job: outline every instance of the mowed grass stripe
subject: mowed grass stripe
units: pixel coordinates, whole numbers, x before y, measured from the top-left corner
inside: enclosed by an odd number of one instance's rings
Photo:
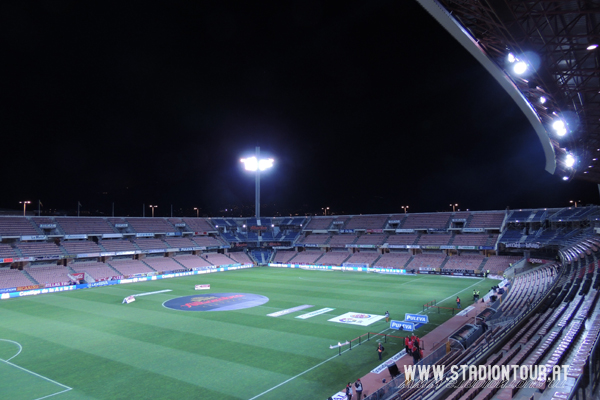
[[[155,326],[106,316],[99,318],[81,318],[81,313],[71,313],[68,318],[64,318],[59,322],[69,325],[69,329],[83,329],[118,337],[133,340],[140,340],[160,346],[221,360],[240,364],[259,369],[265,369],[286,374],[297,373],[297,368],[287,371],[265,361],[280,358],[295,357],[297,366],[309,366],[320,362],[322,353],[319,349],[327,347],[331,341],[318,339],[309,335],[304,336],[283,332],[256,330],[250,335],[240,334],[242,327],[232,323],[226,323],[207,321],[200,321],[196,329],[187,327],[181,330],[162,326],[158,331]],[[230,335],[229,340],[214,333],[225,328]],[[307,349],[314,349],[312,356],[308,354]],[[53,317],[40,317],[55,321]],[[289,346],[286,342],[295,343],[295,346]]]
[[[0,393],[2,399],[21,400],[31,400],[50,395],[66,390],[64,387],[48,381],[40,377],[23,370],[3,361],[0,361]]]
[[[91,384],[85,374],[66,380],[54,376],[71,376],[61,371],[63,364],[50,368],[51,378],[75,388],[64,399],[76,398],[75,393],[100,399],[125,398],[250,398],[319,364],[337,352],[328,348],[330,344],[356,337],[368,331],[377,332],[389,327],[383,321],[364,327],[327,322],[330,317],[350,311],[382,315],[388,309],[394,319],[403,319],[405,312],[419,312],[426,301],[443,299],[479,281],[470,279],[450,279],[431,276],[389,276],[366,274],[260,268],[256,269],[98,288],[0,302],[0,309],[9,331],[0,328],[0,337],[18,341],[29,350],[17,358],[24,363],[47,363],[49,357],[66,358],[72,367],[80,364],[80,358],[94,360],[95,366],[84,363],[82,368],[118,369],[131,383],[152,380],[153,396],[136,396],[133,389],[128,397],[116,395],[117,391],[106,394],[99,385]],[[378,363],[373,340],[293,380],[260,398],[325,398],[341,388],[344,383],[366,373]],[[166,309],[161,304],[167,299],[182,296],[207,294],[207,291],[193,291],[194,284],[211,283],[210,293],[237,292],[262,294],[271,299],[265,306],[226,312],[182,312]],[[265,316],[271,312],[310,303],[313,308],[275,318]],[[130,294],[158,291],[171,288],[169,293],[139,297],[137,301],[128,305],[121,305],[122,298]],[[324,307],[336,308],[330,315],[321,315],[303,321],[294,316]],[[428,329],[452,315],[431,315]],[[385,347],[390,356],[403,347],[390,341]],[[161,392],[154,382],[163,380],[170,390]],[[106,385],[119,377],[104,372]],[[482,288],[489,288],[494,282],[485,279]]]
[[[39,305],[47,308],[44,317],[65,322],[89,329],[95,329],[115,334],[131,331],[140,334],[146,331],[165,330],[171,334],[194,335],[221,340],[227,340],[231,344],[238,343],[243,345],[248,344],[268,350],[274,349],[300,355],[307,355],[302,347],[290,347],[287,343],[298,343],[310,340],[327,339],[317,344],[322,346],[328,345],[334,337],[323,332],[322,336],[317,335],[313,328],[303,321],[297,319],[289,320],[269,317],[264,314],[258,317],[240,312],[174,312],[161,307],[156,310],[135,309],[143,300],[127,305],[107,305],[100,307],[96,302],[73,298],[66,302],[62,299],[49,298]],[[286,339],[281,341],[272,341],[281,335]],[[36,316],[39,314],[28,311],[27,315]],[[90,318],[81,318],[86,313]],[[41,299],[31,299],[31,301],[41,301]],[[321,354],[316,350],[315,356]],[[119,328],[118,332],[113,330]]]
[[[235,388],[223,384],[222,378],[235,372],[236,384],[250,387],[254,378],[259,377],[265,382],[280,382],[290,376],[283,373],[249,366],[224,359],[227,354],[235,353],[235,349],[218,346],[222,353],[219,357],[212,357],[157,344],[144,340],[143,336],[138,339],[132,339],[99,331],[37,317],[28,317],[36,324],[45,327],[44,332],[31,335],[38,338],[46,348],[53,348],[53,356],[42,359],[42,374],[51,373],[54,368],[46,371],[47,365],[59,363],[62,359],[72,357],[68,350],[81,352],[74,358],[79,359],[89,355],[103,359],[103,364],[113,369],[113,363],[124,364],[139,370],[137,374],[141,376],[147,373],[158,374],[190,384],[234,396]],[[67,331],[75,338],[86,338],[75,340],[60,340],[61,334]],[[280,353],[273,359],[277,360],[286,359],[286,353]],[[27,333],[16,327],[14,331],[23,334]],[[293,373],[303,367],[297,366]],[[193,342],[195,338],[189,338],[188,341]],[[165,336],[162,340],[170,340]],[[68,386],[70,381],[65,382]]]
[[[208,399],[239,399],[244,397],[224,393],[219,390],[212,390],[205,388],[199,388],[197,384],[183,381],[166,373],[152,371],[134,366],[127,362],[119,362],[110,357],[94,354],[54,343],[50,343],[37,337],[29,337],[28,342],[35,342],[53,350],[36,355],[37,360],[35,366],[25,362],[26,367],[35,368],[35,372],[45,376],[51,376],[60,371],[62,378],[72,384],[78,394],[69,392],[61,395],[60,399],[67,398],[78,398],[83,394],[108,399],[163,399],[174,398],[173,394],[177,394],[176,399],[193,399],[197,398]],[[39,381],[29,381],[33,388],[44,386]],[[199,376],[203,373],[202,368],[194,367]],[[25,397],[24,400],[32,400],[39,397]],[[115,349],[106,348],[108,355]],[[170,369],[171,365],[165,364],[164,369]],[[58,389],[53,394],[64,389],[55,385]],[[24,339],[28,336],[20,334]],[[199,393],[207,394],[201,397]],[[74,358],[77,362],[73,363]]]

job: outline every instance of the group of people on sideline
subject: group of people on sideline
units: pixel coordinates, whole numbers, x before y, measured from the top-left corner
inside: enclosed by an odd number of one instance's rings
[[[356,391],[357,399],[357,400],[361,400],[362,398],[363,387],[361,382],[358,378],[354,383],[354,385],[350,382],[349,381],[346,387],[346,394],[347,400],[352,400],[353,392],[353,386]]]
[[[416,335],[412,334],[409,336],[405,337],[405,346],[406,354],[413,358],[413,364],[415,365],[424,358],[423,349],[423,342]],[[363,386],[359,378],[354,383],[348,382],[346,389],[346,396],[347,400],[352,400],[354,390],[356,393],[358,400],[362,399]],[[382,360],[382,354],[385,349],[382,343],[378,343],[377,350],[379,360]],[[473,300],[477,302],[480,298],[480,290],[473,290]],[[488,328],[488,327],[484,319],[479,322],[485,332]],[[461,309],[461,300],[459,296],[456,296],[456,302],[457,308]],[[387,310],[385,313],[385,321],[389,323],[390,315]],[[488,270],[485,275],[489,274]]]
[[[423,359],[423,355],[422,342],[416,335],[412,334],[413,335],[405,337],[405,349],[407,354],[413,357],[413,364],[416,365],[419,360]]]

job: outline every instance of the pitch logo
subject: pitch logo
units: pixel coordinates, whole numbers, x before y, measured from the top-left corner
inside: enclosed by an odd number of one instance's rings
[[[358,322],[358,320],[354,318],[343,318],[339,319],[339,322],[344,323],[353,323]]]
[[[362,319],[366,319],[371,318],[371,315],[367,314],[354,314],[350,315],[351,318]]]
[[[194,295],[176,298],[167,301],[162,305],[175,310],[192,311],[224,311],[241,309],[254,307],[264,304],[270,300],[267,297],[259,295],[246,293],[213,293],[204,295]]]

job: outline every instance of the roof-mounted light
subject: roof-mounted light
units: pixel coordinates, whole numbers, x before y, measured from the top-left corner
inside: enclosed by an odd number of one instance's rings
[[[523,61],[517,61],[514,65],[513,70],[516,74],[520,75],[524,74],[527,70],[528,68],[527,64]]]
[[[574,166],[576,160],[574,156],[570,153],[568,153],[565,158],[565,165],[570,168]]]
[[[552,127],[555,131],[557,135],[561,137],[566,135],[567,131],[565,123],[562,119],[557,119],[552,123]]]

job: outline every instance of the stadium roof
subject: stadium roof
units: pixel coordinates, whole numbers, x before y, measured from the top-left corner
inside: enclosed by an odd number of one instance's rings
[[[481,0],[416,0],[486,68],[509,94],[527,117],[537,134],[545,153],[547,171],[570,179],[575,178],[600,183],[600,59],[600,1],[559,1]],[[524,61],[531,72],[520,75],[513,72],[514,58],[509,62],[509,54],[519,60]],[[561,137],[552,125],[560,118],[566,123],[567,132]],[[568,154],[575,158],[574,164],[570,166]]]

